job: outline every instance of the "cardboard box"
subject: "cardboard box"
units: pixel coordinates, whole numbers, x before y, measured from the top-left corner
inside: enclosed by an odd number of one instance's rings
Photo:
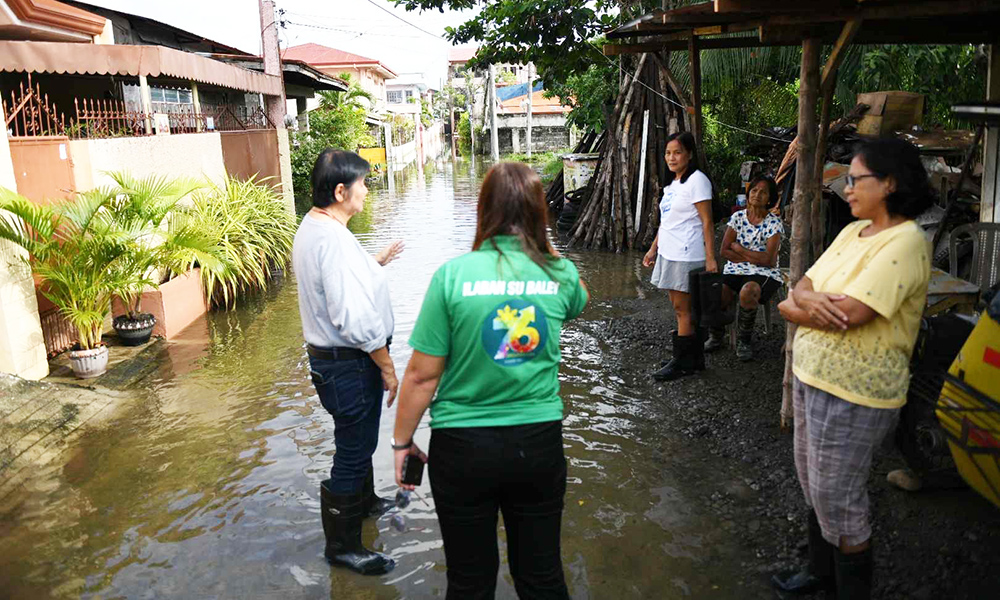
[[[885,91],[859,94],[857,98],[857,103],[869,105],[869,109],[860,120],[857,127],[859,134],[874,136],[890,135],[896,131],[911,129],[915,125],[922,125],[924,104],[924,95],[916,93],[897,91]]]

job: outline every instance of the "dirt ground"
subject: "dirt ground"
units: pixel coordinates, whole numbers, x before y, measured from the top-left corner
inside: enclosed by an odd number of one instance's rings
[[[749,486],[756,494],[735,494],[722,489],[704,499],[721,518],[739,524],[742,541],[757,559],[743,571],[746,582],[804,561],[807,513],[794,470],[791,435],[779,432],[783,358],[780,354],[785,334],[784,323],[775,312],[772,329],[765,337],[760,317],[757,324],[758,344],[755,361],[742,364],[728,347],[708,356],[708,368],[702,373],[667,384],[655,383],[649,376],[669,354],[662,347],[676,325],[665,295],[651,289],[646,300],[624,300],[614,303],[623,316],[605,321],[609,343],[619,351],[618,372],[639,397],[662,398],[658,406],[659,422],[665,433],[687,435],[693,445],[726,459],[731,476]],[[889,441],[876,454],[869,483],[873,528],[873,546],[876,560],[874,599],[998,598],[1000,579],[1000,511],[967,487],[906,493],[886,483],[886,473],[906,464]]]

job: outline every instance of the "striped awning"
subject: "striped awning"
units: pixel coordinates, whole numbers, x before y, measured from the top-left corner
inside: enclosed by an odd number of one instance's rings
[[[169,77],[194,81],[247,92],[276,96],[282,94],[282,78],[245,69],[195,54],[159,46],[86,44],[80,43],[17,41],[0,41],[0,71],[61,74]]]

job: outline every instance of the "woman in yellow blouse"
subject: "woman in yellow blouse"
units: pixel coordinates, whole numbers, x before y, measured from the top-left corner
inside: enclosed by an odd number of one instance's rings
[[[872,577],[871,530],[868,513],[867,483],[873,450],[894,427],[905,401],[909,377],[908,366],[925,302],[930,272],[929,245],[920,227],[912,220],[932,204],[933,198],[925,170],[913,145],[899,139],[878,139],[860,145],[851,164],[845,190],[855,221],[846,227],[778,307],[787,321],[799,325],[793,344],[795,451],[796,470],[807,503],[812,509],[809,526],[809,565],[800,571],[777,574],[771,581],[780,591],[808,594],[819,589],[836,589],[837,599],[869,599]]]

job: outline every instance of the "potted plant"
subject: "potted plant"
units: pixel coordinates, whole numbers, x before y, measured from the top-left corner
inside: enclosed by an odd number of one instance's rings
[[[103,322],[109,313],[113,292],[135,284],[127,270],[120,268],[134,242],[135,232],[121,231],[106,216],[107,198],[100,194],[79,194],[71,200],[46,206],[38,205],[7,189],[0,187],[0,208],[8,212],[0,212],[0,239],[5,239],[23,248],[29,254],[25,259],[41,279],[41,293],[54,303],[77,331],[78,343],[69,354],[74,373],[81,378],[97,377],[106,371],[109,351],[102,341]]]
[[[109,173],[116,185],[100,191],[107,199],[108,216],[119,230],[136,234],[128,236],[131,241],[130,251],[116,265],[123,275],[119,280],[128,283],[114,293],[121,301],[125,313],[117,315],[113,321],[113,326],[120,340],[127,345],[138,345],[148,342],[157,321],[153,313],[140,311],[143,295],[149,289],[155,290],[168,279],[187,272],[195,263],[218,269],[221,250],[216,239],[191,218],[179,204],[183,198],[201,186],[198,182],[182,179],[166,179],[153,176],[137,180],[126,173]]]

